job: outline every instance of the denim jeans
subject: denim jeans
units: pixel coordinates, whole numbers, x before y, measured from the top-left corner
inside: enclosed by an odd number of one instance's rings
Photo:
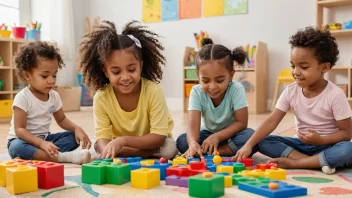
[[[258,145],[259,152],[272,158],[284,157],[288,157],[291,151],[294,150],[307,155],[310,156],[318,155],[319,161],[321,167],[328,166],[332,168],[345,167],[352,165],[352,142],[348,141],[344,141],[333,145],[312,145],[303,143],[299,138],[285,137],[270,135],[263,139]]]
[[[248,128],[244,130],[234,135],[234,136],[227,140],[219,143],[219,145],[221,145],[228,144],[232,151],[235,153],[247,142],[254,132],[254,130],[250,128]],[[186,136],[186,132],[177,138],[176,144],[178,149],[181,153],[185,153],[188,149],[188,145]],[[213,133],[209,131],[203,130],[204,131],[200,131],[200,138],[198,142],[201,145],[207,138],[213,134]],[[251,155],[258,151],[257,146],[253,147],[252,153]]]
[[[9,140],[7,145],[9,154],[12,158],[19,157],[22,159],[28,160],[32,160],[37,152],[38,148],[28,143],[23,140],[18,138],[14,138],[14,139]],[[75,136],[73,132],[60,132],[62,133],[49,134],[45,139],[45,141],[49,141],[56,145],[60,150],[58,151],[61,152],[66,152],[71,151],[79,147],[75,139]]]

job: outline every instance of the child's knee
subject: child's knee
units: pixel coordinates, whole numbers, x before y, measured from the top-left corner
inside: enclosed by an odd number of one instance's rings
[[[182,153],[186,152],[188,149],[188,145],[186,137],[186,133],[185,133],[183,134],[182,134],[177,138],[176,143],[177,149]]]
[[[166,137],[165,142],[160,149],[160,156],[165,158],[170,159],[174,158],[178,152],[177,148],[176,147],[176,143],[174,139],[172,138],[167,138]]]
[[[9,146],[8,151],[11,158],[14,158],[19,157],[22,159],[28,160],[33,159],[35,153],[38,148],[34,147],[35,146],[30,145],[24,141],[19,139],[15,139],[14,141],[13,139]]]

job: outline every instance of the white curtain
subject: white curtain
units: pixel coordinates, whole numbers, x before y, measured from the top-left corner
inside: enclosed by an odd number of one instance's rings
[[[33,22],[39,21],[38,22],[42,23],[41,36],[41,40],[56,42],[59,49],[66,65],[66,67],[60,70],[58,76],[57,81],[57,85],[62,86],[68,86],[77,85],[77,75],[76,58],[75,47],[74,26],[74,22],[72,4],[72,0],[32,0],[32,8],[31,12]]]

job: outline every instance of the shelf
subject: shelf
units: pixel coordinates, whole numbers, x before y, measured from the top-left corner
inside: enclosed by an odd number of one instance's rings
[[[322,0],[317,2],[317,4],[320,6],[327,8],[342,6],[348,5],[352,5],[352,0]]]
[[[0,66],[0,69],[12,69],[14,67],[8,66]]]
[[[352,69],[352,66],[335,66],[331,69],[334,70],[339,70],[342,69],[340,70],[347,69]]]
[[[28,43],[29,41],[25,39],[20,39],[8,38],[0,37],[0,41],[8,41],[15,42],[24,43]]]
[[[12,91],[12,93],[16,94],[20,92],[22,90],[16,90]]]
[[[198,79],[183,79],[187,82],[198,81]]]
[[[11,91],[0,91],[0,94],[11,94],[13,92]]]
[[[352,29],[347,29],[349,30],[332,30],[330,31],[333,36],[352,36]],[[352,3],[352,0],[351,1]]]
[[[196,67],[194,66],[184,66],[184,69],[187,70],[192,69],[196,69]]]

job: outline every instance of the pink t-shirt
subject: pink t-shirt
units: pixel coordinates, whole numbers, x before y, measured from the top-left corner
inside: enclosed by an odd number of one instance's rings
[[[303,94],[303,89],[295,83],[289,85],[284,91],[281,95],[275,107],[281,110],[281,111],[288,112],[291,107],[294,110],[296,127],[296,131],[306,131],[310,128],[316,131],[321,135],[328,135],[334,133],[338,131],[337,121],[342,120],[348,118],[352,116],[351,108],[342,89],[341,89],[331,82],[329,80],[326,88],[318,95],[312,98],[306,98]]]

